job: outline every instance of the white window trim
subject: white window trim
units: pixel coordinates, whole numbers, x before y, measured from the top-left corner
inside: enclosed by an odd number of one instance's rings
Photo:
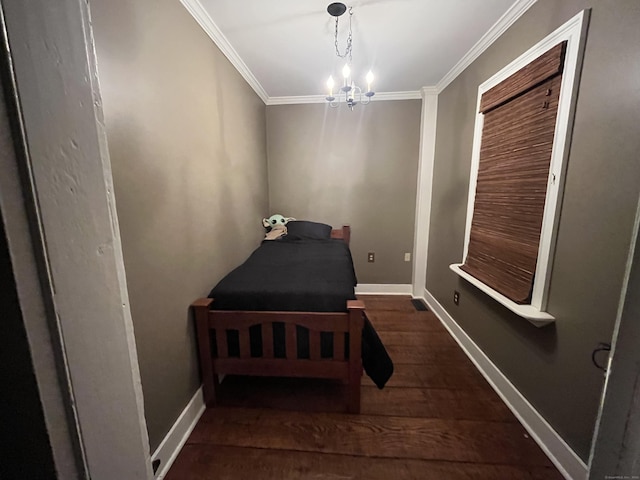
[[[559,43],[567,41],[562,80],[549,173],[539,248],[531,304],[521,305],[512,301],[459,268],[463,264],[453,264],[449,267],[459,275],[517,314],[539,326],[545,325],[556,320],[546,310],[552,264],[555,248],[560,206],[563,193],[567,160],[573,126],[573,119],[586,36],[586,27],[589,17],[589,10],[583,10],[559,28],[479,86],[478,92],[471,166],[463,263],[467,257],[476,190],[484,116],[480,111],[480,102],[483,94],[522,68]]]

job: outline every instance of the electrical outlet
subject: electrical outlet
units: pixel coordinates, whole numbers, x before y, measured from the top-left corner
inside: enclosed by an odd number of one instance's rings
[[[368,261],[370,263],[374,263],[375,261],[375,253],[373,252],[368,252],[367,262]]]
[[[455,305],[459,305],[460,295],[461,294],[457,291],[454,291],[453,300]]]
[[[411,260],[411,253],[408,252],[404,254],[404,261],[406,262],[410,262]]]

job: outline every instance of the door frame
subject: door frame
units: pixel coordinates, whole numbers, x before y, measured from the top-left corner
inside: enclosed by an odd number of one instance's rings
[[[624,280],[606,373],[606,377],[590,453],[589,468],[589,478],[600,480],[604,478],[637,478],[640,473],[640,400],[640,351],[639,347],[640,339],[640,202],[639,200]]]
[[[153,479],[143,403],[143,396],[128,295],[98,78],[89,6],[85,0],[31,0],[1,0],[6,41],[3,45],[9,64],[3,70],[5,91],[12,91],[16,109],[9,112],[12,124],[16,156],[7,176],[3,174],[2,199],[12,259],[24,275],[16,274],[21,305],[34,360],[38,384],[59,478],[126,479]],[[56,368],[45,369],[40,347],[43,346]],[[12,189],[4,188],[11,181]]]

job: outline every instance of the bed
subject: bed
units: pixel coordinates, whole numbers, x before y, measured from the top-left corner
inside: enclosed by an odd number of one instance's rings
[[[211,291],[208,298],[199,299],[193,303],[205,403],[210,407],[216,404],[219,374],[336,379],[346,384],[346,410],[351,413],[360,413],[360,384],[363,368],[380,389],[393,373],[393,364],[377,334],[367,318],[363,302],[355,298],[354,288],[357,282],[349,249],[350,226],[339,229],[313,222],[290,222],[288,235],[276,240],[264,241],[245,262],[222,279]]]

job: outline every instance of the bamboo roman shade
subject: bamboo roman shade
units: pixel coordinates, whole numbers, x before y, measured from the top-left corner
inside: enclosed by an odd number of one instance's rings
[[[529,303],[537,260],[559,97],[566,42],[554,47],[514,74],[482,95],[480,109],[484,116],[475,200],[467,256],[461,268],[495,290],[517,303]]]

